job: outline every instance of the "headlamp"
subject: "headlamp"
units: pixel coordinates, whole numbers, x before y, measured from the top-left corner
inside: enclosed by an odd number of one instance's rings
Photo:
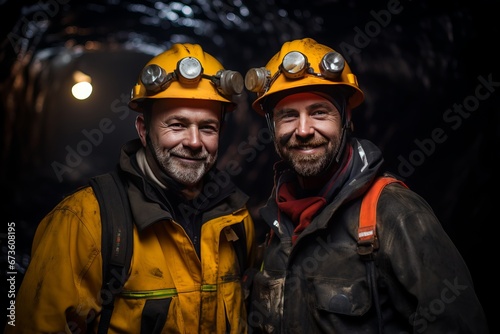
[[[202,78],[210,80],[214,85],[221,95],[230,96],[236,94],[240,94],[243,90],[243,78],[239,72],[228,70],[220,70],[214,75],[208,75],[203,73],[203,68],[199,60],[193,57],[186,57],[178,61],[176,69],[172,72],[168,73],[161,67],[155,64],[151,64],[145,67],[141,74],[140,79],[146,89],[148,95],[158,94],[158,92],[166,90],[173,81],[178,81],[184,85],[193,85],[199,82]]]
[[[201,64],[198,59],[191,57],[187,57],[180,60],[177,64],[177,68],[175,72],[179,81],[184,84],[197,83],[201,78],[203,72],[203,68]]]
[[[307,70],[310,69],[308,61],[306,56],[300,52],[296,51],[293,51],[286,54],[283,59],[281,64],[280,64],[279,68],[284,74],[288,78],[292,79],[301,78],[305,76]]]
[[[343,57],[340,53],[336,52],[328,52],[322,59],[320,63],[320,69],[322,76],[330,80],[334,80],[338,78],[342,72],[345,66],[345,61]]]
[[[319,65],[320,73],[316,73],[308,61],[307,56],[298,51],[291,51],[284,56],[282,62],[279,67],[277,72],[271,77],[271,72],[264,67],[258,68],[253,68],[248,71],[245,76],[245,87],[250,91],[262,94],[267,92],[277,78],[282,74],[290,79],[299,79],[309,75],[320,77],[333,81],[337,80],[340,76],[345,66],[345,61],[341,54],[335,51],[326,53],[323,57]]]

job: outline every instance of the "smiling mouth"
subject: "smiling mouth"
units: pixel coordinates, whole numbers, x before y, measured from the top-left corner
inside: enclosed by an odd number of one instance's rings
[[[297,147],[293,147],[293,149],[302,150],[310,150],[318,148],[320,146],[295,146]]]
[[[197,162],[198,161],[203,161],[207,159],[204,157],[195,157],[187,156],[173,155],[173,157],[174,157],[181,160]]]
[[[289,149],[293,150],[304,151],[308,151],[317,149],[323,146],[321,145],[313,145],[315,146],[309,145],[293,145],[295,146],[291,146]]]

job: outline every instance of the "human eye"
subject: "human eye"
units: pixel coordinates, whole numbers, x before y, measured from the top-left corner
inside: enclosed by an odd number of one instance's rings
[[[314,109],[316,110],[312,111],[311,115],[315,116],[319,116],[319,117],[328,115],[329,113],[329,111],[323,108],[318,108],[320,109]]]
[[[214,134],[218,133],[219,129],[216,125],[208,124],[204,125],[199,127],[200,131],[201,131],[208,134]]]
[[[171,129],[177,130],[184,129],[186,127],[183,123],[179,122],[169,122],[168,124],[167,122],[167,127]]]
[[[324,104],[319,104],[314,106],[314,107],[310,109],[310,115],[313,117],[323,119],[321,118],[326,118],[332,116],[333,116],[338,113],[336,109]]]
[[[285,110],[278,112],[276,115],[276,121],[279,122],[287,122],[295,120],[298,116],[299,115],[295,112],[291,111],[283,111]]]

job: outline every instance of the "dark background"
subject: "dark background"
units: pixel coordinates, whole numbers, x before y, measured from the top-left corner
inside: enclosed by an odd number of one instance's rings
[[[383,149],[386,169],[402,177],[408,185],[428,201],[467,263],[494,333],[498,331],[493,296],[498,296],[494,274],[498,262],[495,232],[498,179],[493,176],[500,140],[499,103],[500,74],[498,64],[499,25],[495,1],[346,1],[320,0],[298,1],[226,1],[185,0],[173,2],[93,1],[68,0],[12,1],[0,0],[0,70],[1,152],[2,226],[14,221],[16,229],[17,286],[29,261],[32,238],[38,222],[66,194],[86,182],[87,177],[109,170],[116,163],[120,146],[127,140],[135,137],[134,113],[126,108],[126,102],[140,70],[149,59],[175,42],[198,43],[230,69],[237,70],[244,75],[250,67],[263,66],[285,41],[309,36],[345,55],[366,96],[365,103],[353,111],[355,134],[371,140]],[[221,149],[220,168],[235,162],[243,169],[234,181],[251,196],[250,207],[256,218],[257,228],[263,229],[256,212],[267,198],[272,186],[272,165],[276,158],[263,121],[249,107],[252,96],[243,95],[237,110],[229,117]],[[95,93],[87,100],[75,101],[69,94],[72,73],[77,69],[91,75]],[[2,235],[2,287],[7,269],[6,227]],[[100,121],[107,118],[114,127],[112,131],[98,135]],[[68,160],[68,152],[85,152],[76,160]],[[68,165],[72,167],[58,174],[53,166]],[[87,147],[89,133],[95,134],[93,145]]]

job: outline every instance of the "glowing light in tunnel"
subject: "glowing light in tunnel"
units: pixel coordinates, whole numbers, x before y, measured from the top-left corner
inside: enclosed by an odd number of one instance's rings
[[[82,100],[86,99],[91,95],[93,87],[92,87],[91,83],[87,82],[80,82],[75,84],[74,84],[71,91],[72,91],[73,96],[77,99]]]
[[[91,78],[87,75],[80,71],[76,71],[73,75],[74,80],[75,84],[73,85],[71,90],[72,94],[76,99],[80,100],[84,100],[88,98],[92,93],[93,88],[91,82]]]

